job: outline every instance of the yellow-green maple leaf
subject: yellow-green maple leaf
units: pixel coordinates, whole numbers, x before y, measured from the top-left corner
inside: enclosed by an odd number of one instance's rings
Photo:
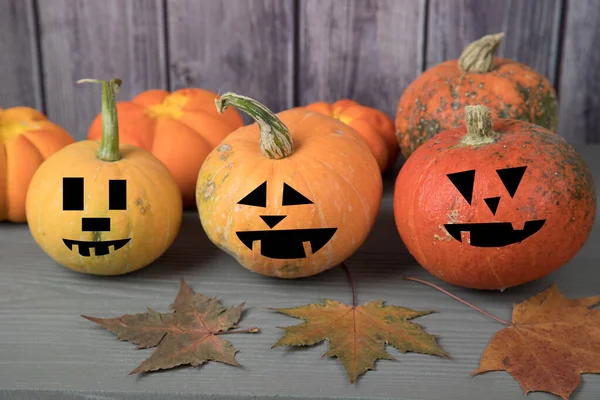
[[[434,336],[425,332],[421,326],[408,320],[428,314],[432,311],[417,311],[398,306],[387,306],[380,300],[366,303],[360,306],[351,306],[326,298],[322,304],[311,304],[299,307],[274,309],[278,312],[307,321],[299,325],[279,328],[285,331],[284,336],[272,347],[285,346],[310,346],[328,340],[330,349],[324,355],[337,357],[342,362],[351,383],[368,370],[373,369],[376,359],[395,359],[385,350],[385,344],[389,344],[402,352],[414,352],[447,357],[444,350],[438,345]]]

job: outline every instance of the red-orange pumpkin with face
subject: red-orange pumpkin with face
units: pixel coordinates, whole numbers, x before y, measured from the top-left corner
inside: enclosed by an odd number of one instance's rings
[[[587,240],[594,222],[596,210],[595,186],[589,169],[584,161],[564,139],[544,128],[525,121],[501,119],[492,122],[491,109],[481,106],[466,106],[466,125],[442,132],[419,147],[402,167],[396,182],[394,204],[395,220],[401,237],[409,251],[422,266],[438,278],[458,286],[480,289],[502,289],[522,284],[545,276],[562,266],[578,252]]]

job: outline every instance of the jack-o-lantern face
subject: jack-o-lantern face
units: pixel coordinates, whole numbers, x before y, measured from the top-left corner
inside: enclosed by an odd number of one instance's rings
[[[502,247],[523,241],[539,231],[544,225],[547,219],[527,220],[522,230],[514,229],[511,222],[489,222],[445,224],[444,227],[453,238],[462,243],[461,232],[470,232],[470,245],[477,247]],[[447,174],[447,176],[466,201],[471,205],[474,185],[476,177],[476,169]],[[528,166],[521,166],[495,170],[510,197],[514,197],[526,170]],[[494,217],[502,198],[502,196],[485,198],[484,200]]]
[[[65,245],[72,251],[74,245],[76,245],[80,256],[91,257],[90,248],[95,250],[94,256],[103,256],[109,254],[111,245],[115,252],[126,245],[132,238],[126,238],[114,240],[102,240],[86,241],[62,238]],[[84,211],[84,177],[65,177],[63,180],[63,211]],[[109,184],[108,205],[108,210],[127,210],[127,184],[126,180],[118,179],[112,179],[107,183]],[[108,217],[81,217],[81,232],[93,232],[98,236],[103,232],[111,232],[111,219]]]
[[[307,257],[303,244],[305,242],[309,242],[313,254],[325,246],[336,232],[337,228],[321,228],[276,230],[272,229],[288,215],[260,215],[260,217],[269,228],[268,230],[237,231],[236,235],[245,246],[252,251],[254,241],[261,241],[261,255],[275,259],[290,259],[303,258]],[[257,207],[267,207],[267,183],[266,181],[240,200],[237,204]],[[282,206],[292,206],[313,204],[313,202],[284,182],[283,187]]]

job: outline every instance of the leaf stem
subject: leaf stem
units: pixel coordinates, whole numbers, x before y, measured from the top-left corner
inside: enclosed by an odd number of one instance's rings
[[[481,309],[454,295],[440,287],[434,284],[417,278],[409,277],[403,277],[404,280],[414,281],[430,286],[460,302],[469,307],[503,324],[508,325],[512,325],[512,324],[497,317]]]
[[[250,334],[259,333],[259,331],[260,331],[258,327],[249,327],[249,328],[242,330],[232,330],[221,332],[217,332],[213,334],[215,335],[236,334],[241,333],[252,333]]]
[[[344,262],[343,261],[340,265],[341,267],[344,271],[348,279],[352,292],[352,303],[353,307],[357,307],[356,293],[354,281],[348,268]]]

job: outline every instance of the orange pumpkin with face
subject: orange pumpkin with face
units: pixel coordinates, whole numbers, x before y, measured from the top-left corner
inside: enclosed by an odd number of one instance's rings
[[[313,275],[337,265],[354,253],[367,237],[378,213],[382,194],[382,179],[377,163],[368,146],[352,128],[336,119],[300,108],[291,109],[274,115],[258,101],[226,92],[216,103],[220,112],[232,104],[251,115],[258,122],[234,131],[214,150],[209,154],[199,173],[197,185],[197,204],[202,225],[210,240],[233,257],[245,268],[264,275],[286,278],[297,278]]]
[[[474,289],[503,289],[519,285],[545,276],[562,266],[578,252],[587,240],[594,222],[596,210],[596,192],[591,173],[585,162],[563,138],[539,126],[524,121],[500,119],[492,123],[491,109],[481,106],[467,106],[465,110],[467,124],[441,133],[424,144],[406,161],[397,178],[394,199],[395,220],[401,237],[409,251],[422,266],[438,278],[455,285]]]
[[[183,206],[192,206],[195,202],[195,185],[199,169],[207,155],[227,134],[242,126],[243,122],[236,110],[231,109],[220,116],[214,108],[214,99],[217,94],[201,88],[183,88],[171,93],[165,90],[153,89],[139,94],[130,101],[117,103],[120,143],[138,146],[150,152],[167,166],[177,183],[182,195]],[[102,133],[102,123],[100,113],[91,124],[88,135],[88,140],[100,140]]]
[[[4,110],[0,109],[0,221],[19,222],[26,222],[26,216],[25,203],[27,191],[32,177],[41,164],[50,156],[65,146],[75,141],[64,129],[48,120],[43,114],[34,109],[26,107],[14,107]]]
[[[323,101],[312,103],[304,107],[305,109],[321,113],[337,119],[355,129],[368,144],[379,165],[381,172],[383,172],[390,168],[396,161],[399,154],[399,149],[395,134],[396,130],[393,121],[383,112],[374,108],[364,106],[353,100],[349,99],[341,99],[331,104]]]

